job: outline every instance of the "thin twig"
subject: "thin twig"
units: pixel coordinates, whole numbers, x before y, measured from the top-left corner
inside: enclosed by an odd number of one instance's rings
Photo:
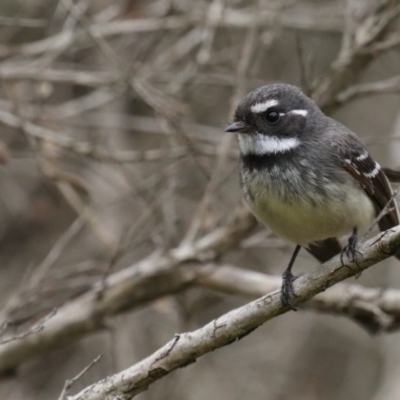
[[[0,342],[0,346],[14,341],[21,340],[27,337],[28,336],[41,332],[45,327],[45,323],[57,313],[57,309],[53,309],[52,311],[45,316],[38,322],[32,327],[30,328],[26,331],[20,334],[13,335],[5,339],[1,339]]]
[[[62,391],[60,395],[58,400],[67,400],[68,391],[69,391],[73,384],[77,381],[90,369],[98,362],[102,359],[102,355],[100,354],[78,374],[74,377],[71,379],[66,380]]]
[[[372,231],[382,218],[393,210],[393,207],[397,207],[395,203],[393,202],[395,199],[400,190],[399,186],[392,194],[390,198],[390,199],[371,223],[370,227],[369,228],[363,237],[364,240]]]

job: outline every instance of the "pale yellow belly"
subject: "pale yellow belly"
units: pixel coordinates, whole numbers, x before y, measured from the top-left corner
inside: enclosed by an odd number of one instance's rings
[[[279,236],[290,241],[303,246],[316,241],[332,237],[339,237],[351,233],[355,226],[361,234],[368,229],[375,215],[375,210],[371,200],[362,191],[355,187],[351,190],[346,186],[346,197],[339,200],[339,196],[328,196],[333,199],[328,201],[326,197],[316,198],[314,204],[305,201],[285,202],[278,196],[266,191],[256,191],[253,200],[247,198],[247,204],[258,219],[266,225]],[[333,190],[340,191],[339,187]]]

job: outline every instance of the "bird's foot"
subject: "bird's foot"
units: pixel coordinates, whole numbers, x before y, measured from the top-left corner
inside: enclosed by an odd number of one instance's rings
[[[354,262],[358,265],[357,260],[358,262],[358,257],[363,254],[358,250],[359,244],[359,239],[357,235],[357,231],[356,228],[351,236],[350,236],[347,244],[343,250],[340,257],[342,265],[344,265],[343,259],[343,255],[345,254],[349,260],[350,262]]]
[[[297,277],[293,275],[291,271],[286,269],[282,275],[281,299],[282,303],[287,306],[293,311],[297,311],[292,302],[292,297],[296,297],[296,294],[294,292],[293,283]]]

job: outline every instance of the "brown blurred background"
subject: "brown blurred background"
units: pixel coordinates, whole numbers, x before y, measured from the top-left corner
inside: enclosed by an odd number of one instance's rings
[[[242,201],[237,176],[237,143],[222,132],[240,98],[251,89],[270,82],[285,82],[301,86],[332,115],[364,138],[380,165],[400,167],[400,88],[399,24],[397,16],[368,47],[391,39],[395,44],[374,51],[351,67],[351,75],[336,85],[325,101],[318,90],[347,53],[358,52],[356,44],[365,20],[380,21],[381,6],[399,7],[399,1],[280,0],[143,0],[97,1],[3,0],[0,4],[0,158],[4,164],[0,168],[0,288],[2,336],[16,340],[44,317],[43,327],[53,311],[80,296],[105,277],[134,264],[153,252],[175,248],[184,240],[190,242],[226,223]],[[277,317],[241,341],[207,355],[154,384],[138,399],[298,400],[389,400],[400,399],[400,333],[372,335],[347,318],[302,311]],[[6,400],[35,399],[57,399],[66,379],[73,377],[101,353],[104,357],[73,386],[71,393],[142,360],[173,337],[175,333],[195,329],[249,300],[194,286],[109,318],[106,328],[22,362],[0,382],[0,398]],[[293,247],[274,237],[267,229],[258,226],[237,246],[224,252],[217,261],[278,276],[287,264]],[[379,288],[400,287],[400,267],[394,260],[370,268],[356,283]],[[360,84],[394,79],[393,84],[346,97],[346,90]],[[294,269],[299,273],[317,267],[317,262],[303,251]]]

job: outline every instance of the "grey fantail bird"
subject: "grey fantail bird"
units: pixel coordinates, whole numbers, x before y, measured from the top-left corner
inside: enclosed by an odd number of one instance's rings
[[[237,107],[233,123],[224,131],[238,133],[240,152],[240,180],[245,201],[254,215],[279,236],[296,244],[295,250],[283,276],[281,295],[282,302],[294,309],[292,302],[294,277],[291,270],[300,248],[304,247],[320,261],[324,262],[342,251],[338,238],[347,234],[352,234],[344,251],[352,261],[356,261],[358,235],[366,232],[375,218],[383,208],[388,206],[389,212],[380,219],[379,226],[383,231],[399,224],[399,215],[388,179],[383,169],[371,157],[365,145],[354,133],[338,122],[326,116],[312,100],[296,87],[285,84],[273,84],[256,89],[248,94]],[[397,171],[387,170],[396,181],[400,175]],[[400,253],[395,256],[400,259]]]

